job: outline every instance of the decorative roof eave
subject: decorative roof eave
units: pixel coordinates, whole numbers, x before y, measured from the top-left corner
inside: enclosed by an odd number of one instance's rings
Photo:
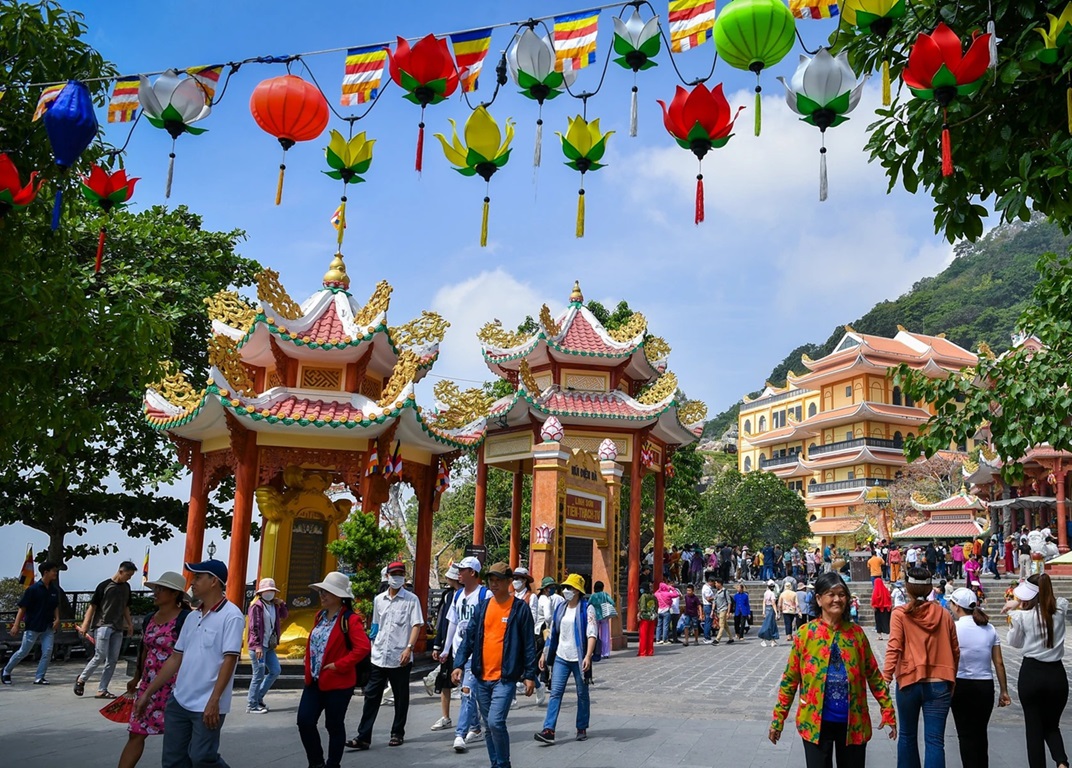
[[[812,534],[822,536],[845,535],[853,534],[868,525],[866,519],[846,516],[837,516],[818,519],[810,522]]]
[[[824,454],[814,460],[800,459],[800,464],[812,471],[859,463],[894,466],[904,466],[907,462],[902,453],[873,453],[867,446],[863,446],[858,449],[829,455]]]
[[[150,427],[157,431],[169,431],[187,424],[197,419],[210,401],[212,388],[210,384],[202,393],[200,401],[192,408],[183,408],[176,406],[168,401],[158,392],[151,388],[147,389],[143,399],[143,414]]]
[[[792,441],[796,432],[796,424],[790,424],[789,426],[783,427],[763,433],[760,435],[746,435],[742,439],[754,447],[764,447],[777,444],[784,442]]]
[[[842,378],[850,372],[860,370],[885,374],[890,366],[874,363],[856,349],[858,353],[846,364],[833,368],[814,371],[799,377],[795,376],[791,372],[787,374],[787,382],[800,389],[815,389],[830,381]]]
[[[947,521],[928,519],[902,530],[893,532],[890,538],[897,539],[918,539],[975,537],[983,533],[984,529],[975,520],[965,520]]]
[[[935,503],[921,503],[912,497],[911,504],[917,511],[926,512],[940,511],[944,512],[977,510],[982,511],[986,510],[988,504],[978,497],[965,492],[961,492]]]
[[[865,503],[867,489],[863,488],[859,490],[851,489],[847,491],[843,490],[815,491],[809,487],[808,494],[805,504],[810,508],[844,506]]]
[[[799,477],[807,477],[813,475],[813,471],[804,466],[803,462],[798,460],[797,462],[773,466],[765,468],[765,471],[770,472],[780,479],[787,479]]]

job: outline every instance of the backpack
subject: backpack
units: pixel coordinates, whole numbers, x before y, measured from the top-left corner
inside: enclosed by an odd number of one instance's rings
[[[364,688],[368,683],[371,673],[371,652],[355,666],[356,679],[355,688]],[[349,636],[349,618],[355,614],[352,610],[344,608],[342,612],[340,626],[347,652],[351,652],[353,648],[352,642]],[[317,614],[313,624],[314,628],[328,613],[322,609]]]

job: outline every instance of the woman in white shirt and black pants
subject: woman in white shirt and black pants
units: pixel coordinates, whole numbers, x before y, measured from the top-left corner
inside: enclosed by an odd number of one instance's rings
[[[1069,687],[1063,663],[1065,620],[1068,602],[1065,598],[1055,599],[1049,575],[1044,573],[1033,575],[1014,589],[1015,599],[1006,604],[1003,611],[1011,611],[1011,628],[1007,639],[1010,646],[1022,649],[1023,660],[1018,680],[1018,693],[1024,713],[1029,768],[1044,768],[1046,746],[1058,768],[1068,768],[1069,764],[1059,726],[1061,716],[1068,700]]]
[[[1010,705],[1005,668],[997,633],[987,616],[978,606],[976,593],[966,588],[959,588],[949,597],[949,604],[955,618],[960,655],[951,707],[958,737],[962,766],[977,768],[988,768],[988,743],[987,730],[994,704],[993,672],[996,670],[1000,692],[997,706],[1002,707]]]

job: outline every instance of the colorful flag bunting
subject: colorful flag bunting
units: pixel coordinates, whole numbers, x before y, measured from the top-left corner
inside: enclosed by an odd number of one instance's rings
[[[32,122],[39,120],[66,85],[66,83],[48,86],[44,89],[41,94],[32,118]]]
[[[206,95],[207,100],[210,104],[215,97],[216,92],[224,65],[213,65],[211,66],[191,67],[186,70],[187,74],[199,84]]]
[[[445,491],[449,488],[449,475],[445,463],[441,458],[438,462],[437,485],[437,493],[441,493]]]
[[[378,451],[375,443],[373,443],[370,454],[367,461],[365,476],[372,476],[378,473],[379,471]]]
[[[28,545],[26,556],[19,575],[19,585],[26,589],[34,583],[33,550],[32,545]]]
[[[331,218],[331,225],[338,231],[346,228],[346,224],[345,220],[343,207],[340,205],[333,214]]]
[[[471,92],[478,89],[478,78],[485,59],[490,49],[492,29],[486,29],[470,31],[449,35],[458,68],[461,76],[461,84],[463,92]]]
[[[597,9],[554,17],[553,42],[556,53],[556,70],[562,72],[566,61],[570,61],[573,71],[594,63],[596,59],[597,31],[599,13]]]
[[[836,0],[790,0],[789,5],[793,16],[800,19],[822,19],[837,18],[839,14],[839,6]]]
[[[387,49],[382,47],[349,48],[345,63],[345,73],[342,85],[341,105],[348,106],[362,104],[375,99],[378,93],[387,57]]]
[[[396,441],[396,445],[393,454],[388,456],[384,468],[384,477],[387,478],[394,476],[401,479],[403,466],[402,459],[400,455],[400,441]]]
[[[139,106],[138,90],[140,81],[138,76],[121,77],[116,81],[108,107],[107,121],[111,123],[120,122],[128,122],[132,120]]]
[[[715,18],[715,0],[670,0],[669,5],[670,38],[672,51],[678,53],[692,49],[712,38]]]
[[[146,547],[142,571],[142,584],[143,586],[148,582],[149,578],[149,559],[150,555],[149,551],[149,547]]]

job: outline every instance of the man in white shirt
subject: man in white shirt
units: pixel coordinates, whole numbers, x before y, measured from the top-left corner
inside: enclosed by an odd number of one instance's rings
[[[491,594],[487,588],[481,585],[480,577],[481,563],[477,558],[468,555],[458,563],[459,582],[462,584],[448,612],[448,626],[445,644],[455,658],[470,620],[480,602],[490,598]],[[453,747],[457,753],[467,752],[467,743],[471,743],[482,737],[475,699],[472,693],[474,685],[471,668],[471,662],[467,661],[463,673],[460,694],[460,708]]]
[[[173,652],[146,690],[135,702],[134,712],[142,716],[153,695],[173,676],[177,675],[165,712],[162,752],[162,768],[184,768],[208,765],[229,768],[219,752],[220,729],[230,709],[234,671],[242,650],[245,616],[239,608],[226,600],[224,594],[227,578],[227,566],[220,561],[210,559],[200,563],[186,563],[184,567],[194,575],[191,587],[194,598],[201,601],[201,606],[184,623]]]
[[[372,627],[374,636],[371,648],[371,668],[369,680],[364,690],[364,705],[357,736],[352,742],[358,750],[367,750],[371,744],[372,730],[379,710],[386,685],[390,684],[394,700],[394,716],[388,746],[400,746],[404,740],[409,702],[409,681],[414,648],[424,624],[423,612],[418,598],[403,588],[405,581],[405,564],[394,560],[386,569],[387,590],[376,596],[373,603]]]
[[[714,592],[715,576],[713,572],[708,574],[707,578],[701,590],[701,603],[703,611],[703,624],[704,644],[710,644],[713,642],[711,637],[712,625],[712,620],[714,608]]]

